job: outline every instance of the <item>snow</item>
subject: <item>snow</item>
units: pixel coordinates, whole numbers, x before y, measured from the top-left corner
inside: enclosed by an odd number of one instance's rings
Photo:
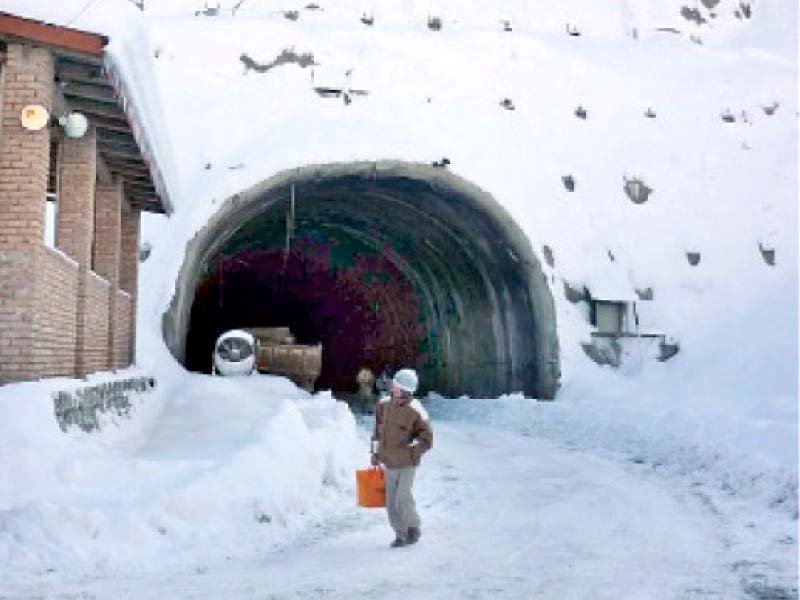
[[[98,274],[93,271],[89,271],[90,275],[93,279],[99,283],[104,284],[107,288],[110,284],[105,278]]]
[[[52,201],[45,202],[44,244],[49,248],[55,249],[56,212],[56,202]]]
[[[46,237],[44,246],[47,248],[47,252],[58,256],[64,262],[68,264],[76,269],[79,267],[79,263],[73,258],[68,255],[62,250],[47,243],[48,241]]]
[[[426,162],[448,156],[452,171],[493,194],[528,235],[536,253],[545,242],[554,250],[556,278],[596,289],[601,296],[633,299],[633,287],[654,287],[657,300],[641,309],[647,324],[691,346],[698,321],[709,321],[729,297],[748,302],[751,289],[762,289],[796,273],[797,236],[781,224],[795,221],[796,97],[793,70],[771,60],[721,48],[695,47],[682,38],[660,37],[611,43],[593,38],[574,43],[560,32],[535,36],[522,31],[444,30],[433,37],[427,29],[364,28],[356,19],[348,24],[322,14],[295,22],[263,15],[259,18],[155,19],[148,32],[160,56],[150,61],[164,98],[162,106],[179,163],[177,178],[188,186],[181,196],[187,203],[169,224],[148,225],[144,234],[188,241],[225,199],[277,172],[308,164],[389,158]],[[370,94],[345,107],[340,100],[319,98],[311,89],[312,74],[329,69],[342,74],[347,68],[368,83]],[[169,303],[184,255],[182,242],[163,251],[149,319],[156,319]],[[564,366],[580,360],[583,317],[563,301],[559,284],[552,286],[564,339]],[[265,63],[288,47],[313,54],[320,67],[281,66],[263,74],[246,72],[238,58],[242,52]],[[632,205],[621,191],[625,176],[641,176],[655,191],[646,205]],[[777,249],[777,268],[766,269],[757,249],[760,242]],[[751,123],[725,124],[718,116],[729,106],[737,114],[746,109]],[[684,253],[697,250],[704,255],[699,269],[689,268]],[[204,89],[188,108],[184,95],[169,90]],[[573,172],[577,191],[567,194],[559,178]],[[770,118],[759,107],[778,100],[782,107]],[[501,97],[512,97],[517,108],[512,112],[498,108]],[[579,103],[590,111],[585,123],[571,113]],[[642,113],[649,105],[657,109],[657,119],[645,119]],[[544,155],[539,150],[542,140],[556,140]],[[707,224],[713,223],[717,235],[706,235]],[[600,140],[604,160],[596,160]],[[691,309],[697,320],[682,317]],[[795,304],[787,297],[787,314]],[[484,152],[487,143],[498,151]],[[259,34],[268,25],[270,36]]]
[[[410,407],[412,408],[419,414],[423,421],[429,422],[430,420],[429,416],[426,410],[422,404],[419,400],[415,398],[410,403]]]
[[[739,2],[722,0],[701,26],[682,18],[678,1],[621,0],[608,9],[590,11],[584,2],[346,1],[287,20],[282,1],[220,1],[220,16],[194,16],[205,4],[188,0],[147,1],[144,13],[122,0],[91,3],[30,0],[0,0],[0,10],[111,34],[110,59],[126,81],[176,205],[172,218],[145,215],[141,237],[153,250],[141,268],[136,373],[157,376],[157,390],[138,401],[132,420],[107,423],[98,434],[62,433],[53,416],[50,392],[82,384],[61,379],[0,387],[0,596],[237,597],[573,597],[578,598],[797,597],[798,284],[797,3],[789,0],[755,2],[750,19],[735,18]],[[229,197],[282,171],[311,164],[392,159],[427,163],[447,156],[451,171],[490,193],[522,229],[543,266],[556,306],[563,377],[555,403],[522,398],[425,400],[437,440],[417,476],[424,539],[398,562],[386,547],[390,537],[383,513],[353,507],[353,470],[368,461],[369,421],[358,425],[346,407],[326,393],[311,396],[278,377],[226,379],[186,374],[162,343],[161,316],[172,298],[187,243]],[[607,300],[634,300],[634,289],[653,288],[654,300],[637,302],[641,331],[660,331],[679,342],[680,354],[664,364],[636,356],[618,371],[592,364],[580,348],[592,334],[583,309],[564,298],[563,281]],[[245,70],[240,54],[267,64],[287,48],[313,53],[319,67],[279,66],[263,74]],[[350,86],[370,91],[348,105],[314,94],[312,80],[341,81],[351,69]],[[634,205],[623,192],[624,179],[638,176],[654,190],[646,204]],[[765,265],[758,244],[776,251],[776,266]],[[442,31],[427,30],[428,16],[442,16]],[[701,264],[690,267],[686,252],[701,252]],[[572,174],[576,191],[566,191],[560,178]],[[542,258],[544,244],[554,252],[553,268]],[[566,23],[579,27],[581,37],[566,36]],[[375,17],[371,28],[358,21],[365,12]],[[500,108],[502,98],[513,99],[515,111]],[[587,120],[574,117],[577,105],[587,108]],[[501,19],[511,19],[513,32],[502,32]],[[762,109],[779,103],[772,117]]]
[[[307,527],[277,544],[250,545],[258,532],[265,537],[281,524],[255,524],[250,506],[240,507],[249,524],[231,546],[217,543],[197,546],[214,533],[232,507],[225,503],[213,519],[196,523],[191,547],[173,547],[172,537],[183,535],[178,518],[149,523],[135,540],[139,544],[154,536],[167,547],[158,547],[160,564],[143,556],[115,570],[105,566],[82,575],[73,564],[52,563],[35,578],[37,592],[47,597],[59,595],[112,596],[122,598],[146,598],[155,594],[184,597],[286,598],[305,597],[356,598],[375,595],[388,598],[421,597],[573,598],[742,597],[741,579],[753,588],[792,585],[774,565],[758,563],[765,556],[753,547],[731,546],[740,528],[711,512],[697,490],[673,489],[674,482],[647,464],[627,464],[576,448],[566,448],[530,432],[495,429],[460,420],[436,423],[436,449],[425,456],[414,487],[423,521],[423,539],[414,547],[397,551],[387,548],[392,536],[383,510],[355,509],[352,496],[314,522],[315,511],[309,511]],[[22,595],[33,590],[24,579],[9,580],[5,592]],[[192,495],[191,512],[203,512],[205,494]],[[781,566],[793,559],[783,546],[784,554],[775,558]],[[165,536],[147,530],[166,522]],[[95,522],[103,539],[108,524]]]
[[[352,468],[356,443],[354,418],[346,406],[325,393],[312,397],[280,377],[256,376],[230,379],[207,377],[158,381],[156,391],[136,399],[133,419],[105,424],[100,433],[61,432],[54,417],[51,397],[43,389],[63,389],[64,381],[7,386],[0,391],[0,456],[5,467],[0,486],[0,561],[5,571],[58,568],[68,564],[88,570],[99,568],[118,570],[131,562],[145,569],[186,563],[212,550],[234,556],[244,549],[277,544],[320,515],[323,508],[352,493]],[[272,526],[259,528],[260,519]]]

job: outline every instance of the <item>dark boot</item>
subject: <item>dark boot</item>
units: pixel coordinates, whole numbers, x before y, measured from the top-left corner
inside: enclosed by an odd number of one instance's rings
[[[416,527],[409,527],[407,535],[407,543],[412,544],[416,543],[421,537],[421,533],[420,528]]]
[[[403,539],[398,537],[393,541],[390,545],[391,548],[395,548],[402,547],[410,543]]]

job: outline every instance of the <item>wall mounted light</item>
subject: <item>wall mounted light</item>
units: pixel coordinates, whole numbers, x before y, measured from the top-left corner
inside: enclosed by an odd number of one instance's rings
[[[21,124],[26,130],[33,131],[38,131],[44,128],[47,124],[49,120],[49,112],[43,105],[27,105],[22,109],[20,117]]]
[[[82,113],[72,112],[63,115],[57,120],[62,127],[67,137],[75,139],[80,138],[86,133],[89,124],[87,118]]]

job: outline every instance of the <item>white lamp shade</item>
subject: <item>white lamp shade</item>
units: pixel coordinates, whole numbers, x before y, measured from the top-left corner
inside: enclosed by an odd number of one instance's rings
[[[89,123],[87,119],[82,113],[72,112],[59,120],[59,122],[62,126],[67,137],[72,138],[80,138],[87,132]]]

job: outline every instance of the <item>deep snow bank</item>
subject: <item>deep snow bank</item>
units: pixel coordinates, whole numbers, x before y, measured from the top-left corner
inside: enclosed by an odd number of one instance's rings
[[[629,373],[583,363],[561,390],[556,402],[539,402],[516,395],[491,400],[429,398],[432,417],[479,422],[550,438],[571,446],[601,451],[686,478],[692,484],[706,486],[724,495],[734,493],[749,497],[756,512],[776,511],[796,521],[798,517],[798,400],[798,393],[797,294],[796,283],[788,279],[767,294],[773,303],[767,311],[761,302],[731,310],[709,326],[701,344],[690,347],[665,364],[644,360],[638,368]]]
[[[327,394],[311,396],[284,379],[265,376],[235,379],[174,375],[160,377],[156,391],[135,402],[132,419],[106,424],[101,433],[87,434],[73,430],[65,436],[56,423],[49,391],[75,385],[76,381],[54,380],[33,384],[9,385],[0,390],[0,536],[0,565],[22,570],[78,566],[85,568],[154,568],[191,563],[198,555],[241,556],[286,542],[298,531],[337,512],[337,507],[352,506],[353,472],[359,445],[351,412]]]
[[[731,568],[749,570],[751,566],[790,585],[797,580],[798,469],[797,444],[798,439],[796,366],[784,361],[785,354],[756,346],[751,356],[761,359],[748,363],[741,360],[711,360],[686,355],[672,363],[653,365],[631,379],[607,369],[577,373],[561,391],[557,402],[539,402],[516,394],[495,399],[445,398],[431,394],[425,403],[433,420],[486,424],[499,435],[507,430],[556,442],[561,447],[583,451],[629,464],[629,470],[643,477],[666,481],[675,496],[699,503],[726,531],[725,544],[738,559]],[[706,372],[698,374],[693,360],[701,360]],[[759,379],[766,369],[774,379]],[[796,356],[796,346],[793,342],[787,350]]]

